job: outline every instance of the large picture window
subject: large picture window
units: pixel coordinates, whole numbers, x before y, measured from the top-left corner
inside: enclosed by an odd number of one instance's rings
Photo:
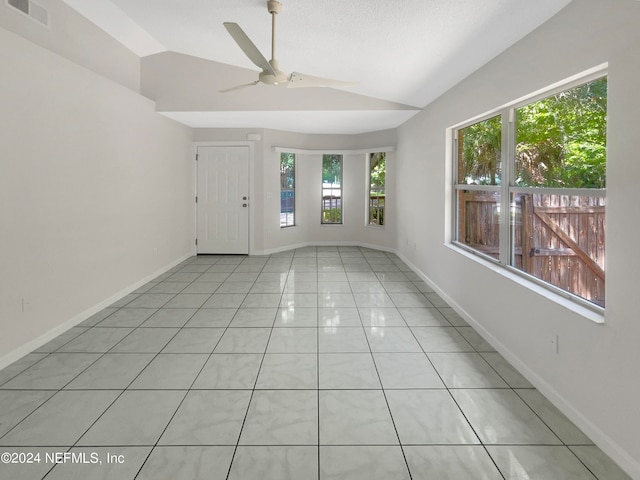
[[[456,243],[476,253],[517,271],[536,281],[600,307],[605,306],[605,237],[607,78],[600,77],[504,110],[493,116],[455,130],[455,214],[453,238]]]
[[[281,228],[295,226],[295,154],[291,153],[282,152],[280,158],[280,224]]]
[[[385,225],[385,204],[386,194],[385,190],[386,174],[386,152],[378,152],[369,154],[368,169],[368,211],[367,224],[381,226]]]
[[[343,209],[342,196],[342,178],[343,156],[340,154],[324,154],[322,161],[322,202],[321,209],[322,213],[321,220],[321,224],[342,224],[342,213]]]

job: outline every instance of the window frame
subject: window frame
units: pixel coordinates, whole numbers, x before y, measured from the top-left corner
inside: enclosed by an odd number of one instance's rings
[[[366,186],[365,213],[365,226],[380,229],[384,229],[387,221],[386,217],[387,209],[386,197],[387,189],[386,181],[387,165],[387,151],[373,151],[366,154],[366,169],[365,176]],[[371,197],[372,193],[371,184],[371,159],[374,154],[384,154],[384,164],[385,182],[382,191],[383,204],[382,207],[382,223],[375,223],[371,221],[372,217],[372,201]],[[377,197],[379,203],[380,196],[379,194]],[[378,212],[378,217],[379,219],[380,212]],[[378,210],[380,207],[378,204]]]
[[[530,287],[539,286],[563,299],[569,300],[570,304],[597,315],[585,315],[602,323],[605,307],[572,293],[522,270],[513,265],[513,255],[512,242],[515,226],[510,220],[512,195],[520,193],[529,193],[557,195],[599,197],[606,199],[606,188],[571,188],[515,186],[515,174],[516,110],[520,108],[544,99],[555,94],[575,88],[601,78],[608,78],[608,65],[605,64],[555,84],[469,120],[448,129],[451,142],[450,157],[451,165],[450,224],[447,235],[449,244],[470,253],[474,257],[489,262],[488,266],[494,265],[518,278],[525,280],[524,284]],[[501,185],[467,185],[459,182],[459,153],[458,132],[463,129],[489,119],[498,115],[501,117],[502,141],[501,154]],[[500,231],[498,260],[458,240],[459,210],[459,195],[462,190],[495,192],[500,194],[499,227]]]
[[[293,211],[290,213],[293,217],[293,223],[282,225],[282,194],[283,192],[282,177],[280,183],[280,229],[291,228],[297,226],[296,219],[296,197],[297,169],[297,160],[296,153],[292,152],[282,151],[280,154],[280,175],[282,175],[282,161],[283,155],[293,155],[293,188],[288,190],[293,190]],[[285,211],[286,218],[288,219],[289,213]]]
[[[324,153],[321,158],[322,160],[321,173],[324,169],[325,156],[340,156],[340,175],[339,188],[335,188],[334,183],[330,183],[331,187],[327,188],[331,191],[331,197],[333,197],[333,192],[338,189],[340,193],[339,200],[340,198],[340,205],[339,209],[340,213],[340,221],[324,221],[325,203],[325,194],[324,196],[325,186],[323,174],[321,174],[320,203],[321,208],[320,211],[320,225],[340,226],[344,224],[344,192],[343,188],[344,180],[344,153]],[[329,200],[329,211],[331,211],[332,202],[331,198]],[[336,209],[338,209],[336,200]]]

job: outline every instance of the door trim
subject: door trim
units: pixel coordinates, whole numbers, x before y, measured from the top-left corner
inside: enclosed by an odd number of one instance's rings
[[[251,208],[249,210],[249,255],[253,255],[255,250],[254,226],[255,224],[255,187],[254,183],[255,159],[255,142],[247,141],[201,141],[192,143],[193,149],[192,157],[193,161],[192,165],[193,171],[193,193],[192,197],[193,201],[193,249],[194,255],[197,255],[197,247],[195,243],[197,236],[197,206],[195,200],[197,189],[197,169],[196,156],[198,152],[198,147],[248,147],[249,151],[249,200]]]

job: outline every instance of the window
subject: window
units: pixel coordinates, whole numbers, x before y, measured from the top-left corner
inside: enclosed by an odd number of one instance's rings
[[[282,152],[280,158],[280,183],[281,187],[280,196],[280,224],[281,228],[295,226],[295,154],[291,153]]]
[[[367,224],[384,226],[385,202],[385,188],[386,166],[386,152],[377,152],[369,155],[368,170],[368,213]]]
[[[558,291],[567,292],[589,304],[604,307],[605,276],[604,272],[605,246],[607,78],[597,78],[528,103],[516,105],[486,119],[455,130],[455,217],[453,237],[456,243]]]
[[[342,224],[342,174],[343,156],[340,154],[324,154],[322,162],[322,209],[321,224]]]
[[[456,187],[458,216],[456,240],[475,250],[495,259],[499,259],[500,235],[500,225],[501,175],[501,151],[502,137],[501,116],[495,116],[457,131],[458,158],[457,165],[458,179]]]

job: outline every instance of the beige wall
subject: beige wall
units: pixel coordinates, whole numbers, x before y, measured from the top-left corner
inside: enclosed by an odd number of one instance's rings
[[[160,271],[193,251],[193,170],[191,152],[191,130],[156,114],[153,102],[116,83],[0,27],[0,63],[3,72],[0,93],[0,266],[0,366],[5,365],[58,331],[67,328],[110,298],[122,293],[150,275]]]
[[[640,136],[638,117],[640,110],[640,56],[640,3],[630,0],[574,0],[565,10],[434,102],[398,130],[397,174],[398,194],[398,243],[401,254],[421,270],[440,291],[506,356],[526,373],[528,377],[603,448],[636,478],[640,478],[640,443],[636,440],[640,422],[637,407],[640,396],[640,348],[640,323],[636,300],[640,259],[635,253],[640,235],[638,183],[640,176],[637,141]],[[596,324],[544,295],[510,279],[499,271],[448,247],[446,241],[450,207],[446,129],[604,62],[609,62],[607,200],[607,306],[604,324]],[[548,345],[559,335],[560,352],[557,356]]]

